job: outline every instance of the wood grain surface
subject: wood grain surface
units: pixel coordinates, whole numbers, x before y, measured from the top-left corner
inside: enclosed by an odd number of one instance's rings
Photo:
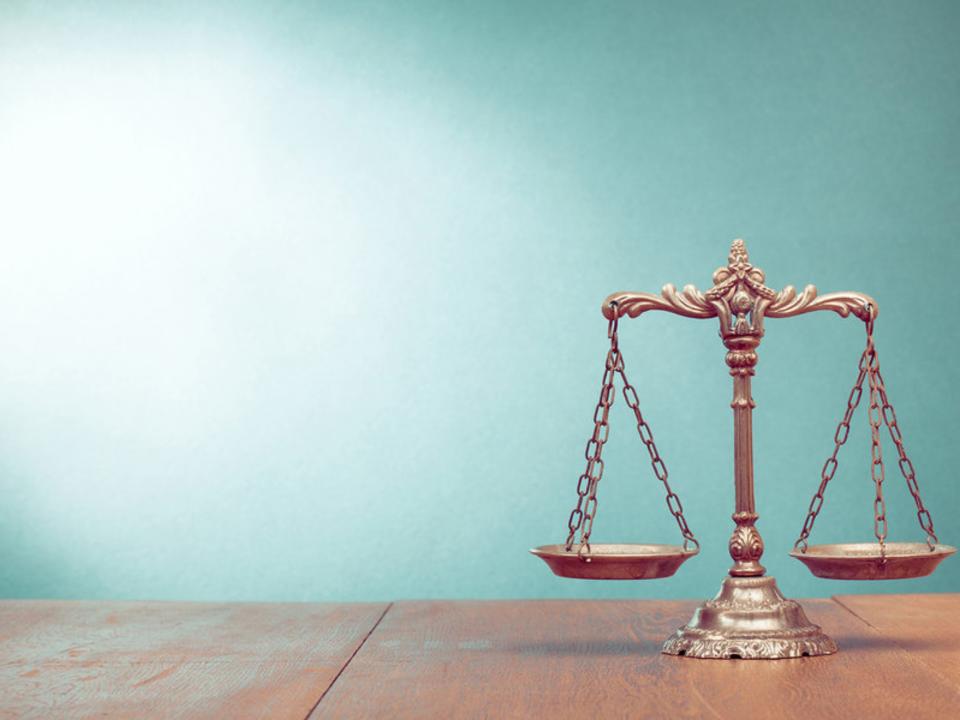
[[[834,599],[902,648],[910,652],[933,671],[960,690],[960,594],[927,594],[921,595],[876,596],[838,596]],[[960,718],[960,707],[953,715]]]
[[[960,595],[908,596],[855,596],[803,601],[809,615],[840,643],[839,655],[778,661],[719,661],[663,656],[659,651],[663,639],[690,617],[695,601],[577,601],[403,602],[395,604],[240,604],[0,601],[0,718],[308,718],[708,718],[960,718]]]
[[[234,604],[26,601],[0,601],[0,718],[305,718],[322,695],[385,612],[387,604]]]
[[[661,656],[660,643],[675,627],[687,621],[695,602],[645,601],[420,602],[396,603],[313,713],[313,719],[379,717],[402,718],[732,718],[944,718],[957,716],[960,700],[957,689],[927,668],[914,654],[829,599],[804,602],[809,615],[839,642],[842,651],[836,656],[775,661],[718,661]]]

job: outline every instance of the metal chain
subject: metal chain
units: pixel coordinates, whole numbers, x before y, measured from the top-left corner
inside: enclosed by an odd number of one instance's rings
[[[823,466],[821,472],[821,482],[809,505],[808,512],[800,535],[793,546],[802,552],[806,552],[808,545],[807,541],[824,501],[824,494],[838,467],[837,457],[841,446],[845,444],[849,435],[851,419],[861,400],[863,382],[867,374],[867,350],[862,353],[859,363],[859,373],[852,389],[848,397],[846,410],[835,432],[835,445],[832,453]]]
[[[873,335],[874,325],[874,309],[868,305],[868,319],[866,323],[867,344],[860,360],[858,377],[848,399],[847,410],[836,431],[834,451],[823,466],[820,485],[810,504],[800,536],[793,546],[806,553],[808,545],[807,540],[823,503],[824,493],[837,468],[837,453],[848,437],[851,417],[861,399],[863,379],[868,378],[870,393],[869,419],[871,428],[871,478],[875,485],[874,514],[874,530],[880,546],[882,563],[886,562],[885,541],[887,533],[886,509],[882,491],[885,474],[879,435],[880,421],[886,426],[898,452],[900,471],[916,504],[919,524],[926,534],[926,541],[930,549],[934,550],[938,540],[930,513],[925,507],[921,498],[914,467],[905,450],[902,433],[899,427],[895,410],[889,401],[880,368]]]
[[[877,379],[879,364],[873,339],[874,313],[871,305],[868,309],[869,315],[866,323],[867,333],[867,363],[870,400],[868,415],[871,432],[871,475],[875,488],[874,511],[874,533],[880,546],[881,564],[886,564],[885,539],[887,535],[887,524],[885,503],[882,488],[885,477],[885,473],[880,442],[880,426],[882,422],[881,399]]]
[[[618,324],[617,312],[614,313],[608,324],[608,337],[610,341],[610,348],[607,353],[601,385],[600,396],[594,412],[594,430],[586,445],[584,454],[587,462],[585,472],[579,477],[577,485],[577,502],[568,519],[568,535],[565,546],[566,551],[571,551],[576,533],[580,529],[581,537],[578,554],[581,558],[590,551],[589,540],[597,507],[596,495],[598,484],[603,474],[604,466],[601,456],[603,447],[609,437],[609,412],[615,398],[614,378],[619,366],[622,366],[622,358],[618,346],[617,328]]]
[[[878,366],[875,375],[880,398],[882,405],[882,418],[897,449],[899,457],[899,467],[917,507],[917,513],[919,524],[926,534],[926,541],[930,549],[934,550],[938,540],[933,525],[932,517],[925,507],[921,498],[914,467],[908,456],[904,447],[902,434],[899,428],[895,411],[888,399],[882,376]]]
[[[596,492],[604,467],[601,457],[603,447],[609,437],[609,411],[615,398],[614,377],[619,374],[623,382],[623,393],[626,403],[634,412],[640,437],[650,456],[654,474],[663,484],[667,492],[666,499],[667,507],[675,519],[684,538],[683,549],[688,550],[690,542],[699,550],[699,544],[688,525],[679,496],[671,490],[668,480],[668,471],[658,451],[649,425],[644,418],[639,407],[639,399],[635,387],[630,384],[625,374],[623,356],[619,349],[618,332],[618,314],[616,303],[611,303],[612,315],[608,325],[608,336],[610,344],[606,359],[599,400],[594,413],[594,431],[587,443],[585,451],[586,469],[577,482],[577,502],[568,519],[568,535],[565,546],[566,551],[571,551],[578,529],[581,534],[578,556],[589,561],[590,546],[589,541],[597,508]]]
[[[621,358],[620,367],[618,371],[623,381],[623,396],[628,406],[633,410],[637,423],[637,428],[639,435],[649,454],[654,474],[662,483],[666,491],[666,503],[669,510],[674,517],[684,539],[683,548],[686,552],[691,542],[698,550],[700,546],[689,527],[683,513],[683,508],[679,497],[672,489],[668,481],[668,471],[657,449],[650,426],[643,416],[639,406],[639,400],[636,390],[629,382],[625,374],[624,365]]]

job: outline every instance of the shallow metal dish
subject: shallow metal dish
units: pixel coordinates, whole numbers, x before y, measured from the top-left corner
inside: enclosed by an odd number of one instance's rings
[[[930,575],[943,559],[957,551],[954,547],[938,544],[932,549],[924,542],[898,542],[886,543],[886,563],[882,563],[879,543],[866,543],[836,544],[810,546],[805,553],[796,549],[790,552],[791,556],[803,562],[814,575],[822,578],[856,580],[876,580],[914,578]]]
[[[661,578],[672,576],[683,562],[698,553],[697,549],[684,550],[681,546],[636,544],[591,544],[591,552],[582,559],[578,555],[576,545],[568,552],[564,544],[542,546],[532,549],[531,553],[543,559],[555,574],[562,577],[585,579],[630,580]]]

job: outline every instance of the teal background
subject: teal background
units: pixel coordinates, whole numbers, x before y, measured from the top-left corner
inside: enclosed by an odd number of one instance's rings
[[[949,2],[177,3],[2,3],[0,21],[0,595],[11,597],[339,600],[429,597],[706,597],[726,572],[733,500],[731,390],[715,323],[655,314],[624,324],[621,335],[627,365],[703,551],[669,581],[634,584],[570,582],[553,577],[526,549],[562,539],[598,387],[606,340],[599,302],[612,290],[657,290],[666,282],[707,287],[734,237],[743,237],[770,284],[868,291],[880,302],[877,341],[887,384],[942,541],[960,544],[956,475],[958,270],[960,227],[960,4]],[[960,559],[951,558],[928,580],[852,585],[815,579],[786,555],[799,530],[852,382],[865,335],[859,321],[822,314],[768,322],[754,385],[756,489],[767,566],[787,593],[960,591]],[[622,403],[616,404],[594,537],[599,541],[674,542],[677,534]],[[873,532],[866,421],[862,408],[813,538],[817,541],[868,540]],[[920,539],[911,500],[893,465],[886,485],[892,538]]]

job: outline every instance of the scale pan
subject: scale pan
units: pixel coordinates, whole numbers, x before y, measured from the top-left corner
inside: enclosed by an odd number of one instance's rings
[[[683,562],[698,553],[697,549],[684,550],[682,546],[670,545],[626,544],[592,544],[588,560],[578,557],[577,546],[567,552],[564,544],[542,546],[532,549],[531,553],[543,559],[556,575],[569,578],[615,580],[632,580],[662,578],[672,576]]]
[[[932,549],[925,543],[898,542],[886,543],[886,564],[881,564],[880,545],[875,543],[834,544],[810,546],[805,553],[795,549],[790,552],[791,556],[803,562],[816,577],[846,580],[879,580],[923,577],[931,574],[943,559],[956,552],[956,548],[936,543]]]

